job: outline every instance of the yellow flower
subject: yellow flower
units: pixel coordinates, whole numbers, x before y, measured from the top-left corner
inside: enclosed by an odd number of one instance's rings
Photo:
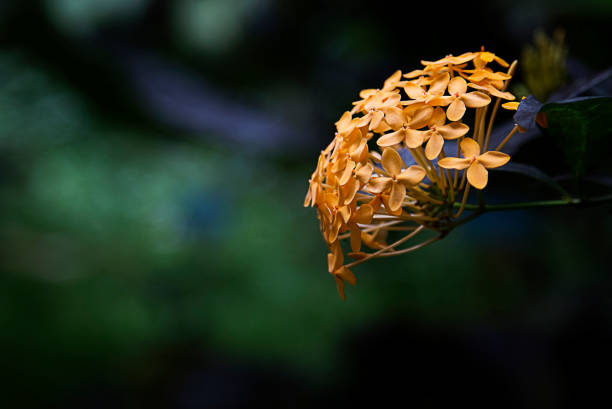
[[[317,167],[313,173],[309,181],[309,188],[306,195],[304,203],[304,207],[313,206],[318,203],[318,199],[320,194],[322,190],[321,185],[324,175],[325,161],[325,157],[322,153],[319,157]]]
[[[509,100],[514,100],[515,96],[508,92],[501,91],[503,84],[503,80],[492,80],[484,79],[477,82],[470,82],[468,85],[469,87],[488,92],[491,95],[501,98]]]
[[[490,151],[480,155],[480,147],[477,141],[470,138],[466,138],[461,141],[460,147],[464,158],[455,158],[449,157],[438,160],[439,166],[449,169],[455,169],[462,170],[467,168],[467,180],[472,186],[478,189],[482,189],[487,185],[488,179],[488,173],[487,169],[496,168],[504,165],[509,161],[510,156],[504,153],[495,151]]]
[[[432,160],[438,157],[443,147],[444,139],[449,140],[457,139],[466,134],[469,130],[468,126],[460,122],[453,122],[445,125],[445,113],[441,108],[437,107],[431,117],[428,124],[429,129],[425,131],[414,130],[412,129],[407,130],[408,134],[406,140],[419,141],[418,146],[427,141],[425,152],[427,159]],[[416,146],[411,146],[407,144],[410,148]]]
[[[387,114],[393,115],[393,108],[399,104],[401,97],[398,93],[392,92],[385,92],[381,91],[369,97],[358,111],[366,111],[365,115],[357,120],[356,125],[358,127],[368,126],[368,130],[373,130],[379,127],[380,124]]]
[[[508,67],[509,65],[507,62],[494,54],[490,52],[484,51],[484,45],[480,52],[476,52],[474,58],[473,62],[475,67],[480,68],[484,67],[490,62],[495,61],[500,65],[504,67]]]
[[[328,253],[328,271],[334,276],[339,294],[344,302],[346,299],[344,289],[344,283],[345,281],[354,286],[356,283],[356,279],[352,271],[343,265],[344,256],[339,242],[336,241],[330,245],[330,253]]]
[[[401,115],[397,117],[389,118],[388,121],[393,132],[382,135],[377,141],[378,146],[383,147],[389,147],[401,143],[403,140],[409,148],[415,148],[421,146],[424,140],[410,137],[410,129],[413,128],[417,129],[425,126],[431,117],[434,111],[433,107],[426,105],[415,109],[411,108],[407,108],[401,112]],[[409,111],[414,111],[414,117],[409,115]]]
[[[347,223],[347,226],[350,232],[350,242],[351,248],[353,252],[359,252],[361,247],[361,230],[357,224],[368,224],[372,221],[374,210],[369,204],[363,204],[357,209],[353,211],[350,218]]]
[[[449,82],[450,78],[448,73],[442,73],[433,79],[433,81],[427,91],[413,82],[409,82],[404,85],[404,90],[405,92],[411,100],[409,101],[402,101],[402,105],[410,105],[417,104],[421,105],[430,104],[430,101],[435,98],[443,95]]]
[[[448,84],[448,89],[450,96],[439,96],[432,101],[432,105],[438,105],[445,106],[449,105],[446,112],[447,116],[450,121],[457,121],[461,119],[465,113],[466,109],[466,106],[470,108],[478,108],[483,107],[490,103],[490,97],[482,92],[476,91],[467,93],[467,83],[462,77],[454,77]]]
[[[405,165],[399,154],[393,148],[385,148],[382,155],[382,167],[390,177],[378,177],[371,179],[368,185],[369,189],[372,193],[379,193],[390,190],[389,203],[389,210],[395,211],[401,208],[404,199],[406,195],[406,187],[412,187],[418,185],[423,179],[426,173],[424,169],[419,166],[413,165],[406,169],[402,170]]]

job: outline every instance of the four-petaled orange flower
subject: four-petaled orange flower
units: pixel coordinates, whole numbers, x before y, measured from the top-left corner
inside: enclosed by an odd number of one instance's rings
[[[406,187],[413,187],[417,185],[424,179],[426,172],[422,167],[414,165],[406,169],[402,170],[405,165],[401,157],[396,150],[389,148],[385,148],[382,155],[382,166],[389,176],[372,178],[368,184],[369,190],[373,193],[380,193],[390,189],[389,206],[391,211],[396,211],[401,207],[403,201],[406,196]]]
[[[442,73],[434,78],[428,90],[423,89],[421,86],[413,82],[407,82],[404,86],[404,90],[405,92],[411,100],[409,101],[402,101],[402,105],[412,105],[416,104],[421,105],[430,105],[432,99],[439,97],[443,95],[449,83],[450,78],[448,73]]]
[[[441,108],[437,107],[432,115],[428,124],[429,130],[423,131],[408,129],[406,140],[411,140],[415,146],[406,145],[410,147],[420,146],[422,143],[427,142],[425,152],[427,159],[432,160],[438,157],[444,145],[444,139],[449,140],[455,140],[466,134],[469,130],[468,126],[460,122],[453,122],[445,125],[445,113]]]
[[[489,96],[479,91],[476,91],[467,93],[467,83],[462,77],[454,77],[448,84],[448,89],[450,96],[440,96],[431,101],[432,105],[448,106],[446,114],[450,121],[457,121],[461,119],[465,113],[466,109],[466,106],[470,108],[480,108],[486,106],[491,101]]]
[[[446,168],[462,170],[467,168],[467,180],[472,186],[478,189],[482,189],[487,185],[488,179],[488,173],[487,169],[496,168],[504,165],[509,161],[510,156],[504,153],[496,151],[490,151],[480,155],[480,147],[477,141],[467,138],[461,141],[460,147],[464,158],[455,158],[449,157],[441,159],[438,162],[441,167]]]
[[[389,147],[401,143],[403,140],[408,148],[415,148],[421,145],[423,141],[422,139],[415,139],[410,136],[410,129],[418,129],[424,127],[430,119],[434,111],[432,107],[427,105],[415,109],[407,107],[404,111],[400,110],[401,116],[386,118],[393,132],[385,134],[377,140],[377,144],[382,147]],[[414,116],[410,117],[409,111],[414,111]]]

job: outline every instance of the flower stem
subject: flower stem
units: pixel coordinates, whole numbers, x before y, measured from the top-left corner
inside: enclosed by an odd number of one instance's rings
[[[510,139],[517,131],[518,129],[518,125],[515,125],[508,135],[507,135],[501,143],[496,147],[495,151],[499,151]]]
[[[492,205],[486,205],[482,206],[474,204],[463,204],[455,202],[453,206],[457,208],[463,207],[467,210],[472,210],[480,213],[496,211],[521,210],[525,209],[536,208],[565,207],[565,206],[586,207],[608,203],[612,203],[612,194],[593,198],[587,198],[583,199],[579,198],[573,198],[557,200],[553,200],[526,202]]]

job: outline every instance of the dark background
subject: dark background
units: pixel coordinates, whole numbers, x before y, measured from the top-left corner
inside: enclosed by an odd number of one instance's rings
[[[610,208],[539,210],[489,214],[459,229],[439,243],[407,256],[373,261],[354,270],[359,281],[342,304],[326,268],[325,249],[314,210],[301,207],[318,151],[332,138],[335,122],[363,88],[378,87],[395,69],[418,69],[420,60],[477,50],[483,45],[509,61],[518,58],[537,30],[565,29],[569,55],[570,79],[609,67],[612,5],[608,0],[570,1],[496,1],[471,3],[244,0],[66,0],[6,1],[0,2],[0,240],[0,407],[183,408],[378,406],[394,401],[405,407],[436,408],[460,404],[505,408],[589,407],[609,397],[612,330],[612,283],[609,260],[612,226]],[[555,194],[526,179],[493,174],[486,197],[500,201],[555,198]],[[540,143],[534,150],[517,153],[546,169],[564,169],[563,161]]]

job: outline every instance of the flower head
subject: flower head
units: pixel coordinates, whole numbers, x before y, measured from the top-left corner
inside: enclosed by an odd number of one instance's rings
[[[515,67],[513,62],[507,73],[494,71],[487,65],[492,62],[506,68],[507,63],[496,55],[483,49],[478,52],[463,53],[457,56],[449,55],[436,61],[422,61],[424,67],[404,74],[398,70],[386,79],[380,88],[363,89],[349,111],[344,112],[336,123],[333,141],[320,153],[315,170],[310,177],[304,205],[316,207],[323,237],[328,246],[328,271],[334,277],[340,297],[345,300],[345,282],[355,286],[356,280],[351,268],[370,259],[407,253],[438,240],[452,229],[464,206],[469,185],[482,190],[488,183],[488,169],[501,166],[509,160],[509,156],[496,150],[481,153],[481,146],[487,151],[488,137],[485,133],[485,122],[491,98],[515,99],[506,89]],[[446,142],[459,144],[463,157],[446,157],[444,146]],[[474,124],[468,125],[463,121],[468,108],[475,111]],[[458,182],[457,173],[464,168],[468,186]],[[464,198],[459,211],[455,214],[456,198],[463,191]],[[419,239],[423,241],[403,248],[406,244]],[[425,239],[428,231],[439,235]],[[345,262],[345,252],[355,261]]]

